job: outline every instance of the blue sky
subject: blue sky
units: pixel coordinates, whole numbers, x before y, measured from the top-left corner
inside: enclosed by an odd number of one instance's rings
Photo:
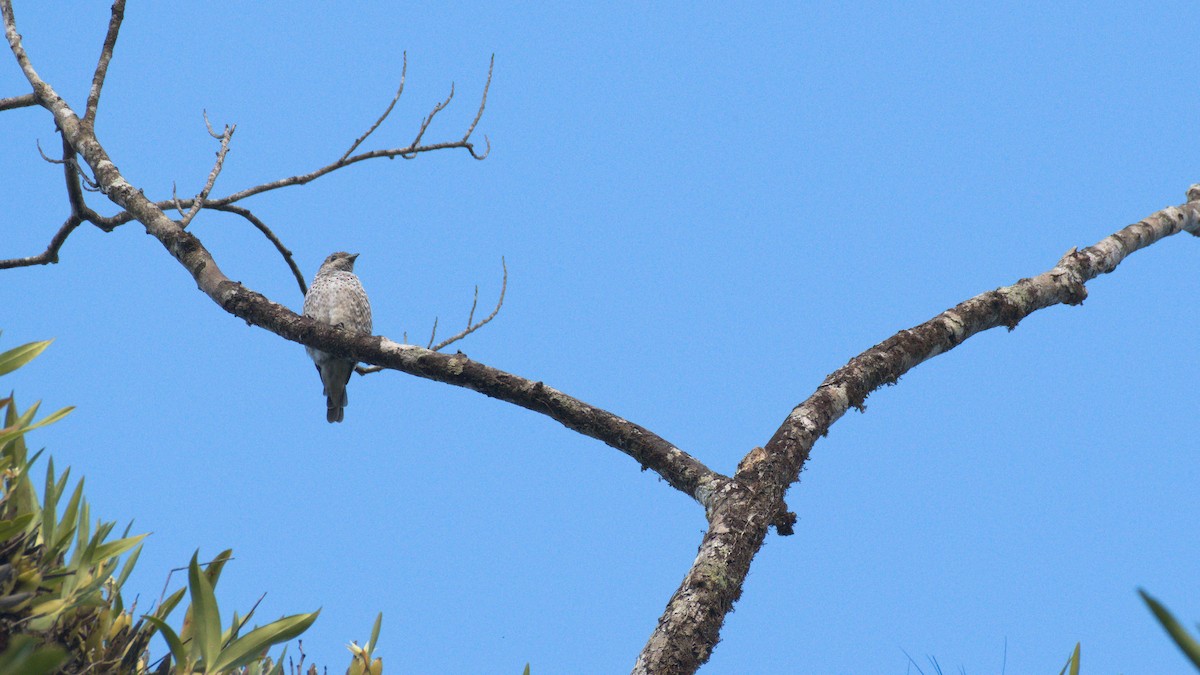
[[[459,346],[472,358],[556,387],[648,427],[722,472],[770,436],[790,410],[848,358],[968,297],[1048,269],[1062,256],[1182,198],[1200,175],[1195,158],[1200,119],[1189,5],[872,3],[861,6],[571,5],[206,3],[131,3],[102,101],[97,133],[126,177],[156,199],[200,190],[216,150],[201,117],[239,126],[215,196],[336,160],[388,103],[408,52],[407,91],[369,147],[402,147],[453,80],[458,97],[429,130],[429,139],[457,139],[473,115],[491,54],[497,59],[487,111],[478,129],[495,148],[483,163],[458,151],[356,165],[315,182],[242,202],[277,231],[310,277],[329,251],[356,250],[380,334],[423,342],[436,316],[445,332],[464,324],[474,284],[487,306],[499,290],[501,255],[509,265],[508,299],[497,321]],[[58,266],[0,271],[3,347],[52,336],[57,342],[36,362],[5,381],[25,402],[79,406],[70,418],[30,438],[86,479],[94,513],[153,533],[127,589],[149,608],[171,567],[233,547],[218,593],[224,611],[245,610],[265,591],[259,619],[324,608],[304,642],[310,658],[340,673],[349,639],[366,640],[376,611],[385,613],[380,651],[390,671],[479,673],[603,673],[627,671],[690,563],[705,525],[701,508],[619,453],[540,416],[469,392],[391,372],[351,380],[345,424],[326,424],[319,380],[302,348],[224,314],[136,223],[109,234],[82,228],[66,243]],[[1013,332],[991,331],[920,367],[833,426],[787,499],[800,518],[793,538],[768,537],[706,672],[900,673],[931,654],[950,672],[1055,672],[1081,640],[1085,666],[1098,672],[1172,672],[1185,663],[1134,593],[1143,585],[1190,625],[1200,618],[1194,512],[1200,507],[1195,398],[1199,242],[1184,235],[1157,244],[1091,284],[1085,305],[1037,312]],[[0,201],[4,206],[0,258],[39,253],[67,214],[59,169],[39,160],[33,140],[57,149],[52,120],[41,110],[0,114]],[[38,71],[75,105],[83,104],[109,7],[16,2],[17,21]],[[206,211],[191,225],[230,277],[298,310],[302,299],[286,267],[262,237],[238,219]],[[0,69],[0,96],[28,91],[12,61]]]

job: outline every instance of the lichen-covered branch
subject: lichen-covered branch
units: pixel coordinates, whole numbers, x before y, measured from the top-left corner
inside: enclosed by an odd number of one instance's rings
[[[1053,268],[1041,274],[974,297],[917,326],[902,331],[862,353],[826,378],[814,394],[790,413],[766,445],[748,454],[709,515],[710,525],[692,567],[669,602],[632,672],[639,674],[693,673],[707,660],[718,639],[723,620],[739,596],[752,559],[762,545],[768,526],[783,508],[781,500],[789,486],[796,482],[814,444],[849,408],[863,408],[866,397],[882,385],[895,383],[902,375],[924,361],[952,349],[979,332],[1002,326],[1012,330],[1024,317],[1037,310],[1059,304],[1078,305],[1087,297],[1086,282],[1114,270],[1125,257],[1166,237],[1185,231],[1200,236],[1200,184],[1188,189],[1185,205],[1163,209],[1085,249],[1068,251]]]
[[[124,18],[125,0],[115,0],[111,8],[111,16],[105,39],[102,45],[101,54],[98,60],[86,104],[84,122],[90,126],[94,126],[101,93],[106,76],[108,66],[112,58],[120,28]]]
[[[0,98],[0,111],[2,111],[24,107],[29,107],[37,105],[36,97],[31,93],[12,97]]]

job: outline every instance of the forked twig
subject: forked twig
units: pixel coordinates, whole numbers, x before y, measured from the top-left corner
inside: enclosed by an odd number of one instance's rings
[[[88,177],[81,171],[74,157],[74,150],[67,141],[62,139],[63,159],[57,160],[47,157],[38,144],[38,151],[46,161],[63,166],[71,213],[64,223],[52,237],[45,251],[37,255],[10,259],[0,260],[0,269],[4,269],[57,263],[59,259],[58,254],[69,235],[84,222],[91,221],[103,230],[106,219],[88,207],[84,201],[80,185],[80,179],[86,185],[89,181]]]
[[[453,99],[455,92],[455,86],[452,81],[450,92],[447,98],[435,105],[429,114],[424,119],[414,140],[410,143],[410,147],[418,147],[423,136],[432,121],[437,114],[446,108]],[[415,157],[415,152],[408,155],[401,153],[401,157],[408,159]]]
[[[477,323],[471,325],[478,297],[478,287],[476,287],[475,297],[468,321],[467,328],[455,335],[434,346],[429,348],[433,351],[439,351],[453,343],[462,339],[486,325],[496,317],[502,306],[506,292],[507,280],[507,273],[506,262],[502,256],[502,265],[503,271],[502,288],[500,292],[497,304],[493,310],[488,316]]]
[[[436,345],[432,345],[436,332],[438,321],[435,317],[432,334],[427,349],[438,351],[466,337],[484,326],[495,318],[502,307],[506,292],[507,284],[507,269],[505,260],[502,256],[502,264],[503,272],[502,285],[497,304],[493,310],[487,317],[476,323],[472,323],[478,300],[478,286],[476,286],[474,298],[466,329]],[[359,365],[355,370],[360,376],[381,371],[383,368],[376,366],[363,366]],[[403,340],[407,343],[407,336],[405,332]]]
[[[402,74],[400,80],[399,86],[393,98],[385,110],[368,130],[363,135],[356,139],[345,153],[339,158],[338,162],[343,162],[376,130],[389,115],[402,94],[405,85],[407,65],[407,54],[404,50],[403,57]]]
[[[221,141],[220,148],[216,154],[216,160],[203,188],[199,194],[192,201],[191,208],[182,218],[180,226],[186,228],[204,205],[208,195],[211,191],[220,172],[229,149],[230,140],[237,128],[236,124],[224,126],[223,133],[219,134],[214,132],[205,110],[203,114],[208,133],[213,137]],[[176,208],[180,208],[179,200],[175,198]]]
[[[306,184],[327,174],[358,162],[380,158],[396,158],[413,159],[419,154],[441,150],[459,148],[465,149],[476,160],[485,159],[490,152],[490,139],[485,135],[485,150],[481,153],[477,152],[474,143],[468,139],[481,117],[486,104],[486,97],[489,90],[493,71],[491,65],[479,109],[464,139],[421,145],[420,141],[434,116],[448,105],[450,97],[438,104],[423,121],[415,141],[406,147],[374,150],[348,156],[344,155],[336,161],[305,174],[299,174],[254,186],[214,199],[205,198],[201,208],[211,208],[218,205],[228,205],[258,194],[290,186]],[[106,219],[108,229],[130,222],[135,218],[127,210]],[[155,206],[163,210],[177,206],[174,198],[155,202]],[[179,209],[189,209],[194,206],[195,199],[179,199]],[[364,141],[373,129],[362,137]]]

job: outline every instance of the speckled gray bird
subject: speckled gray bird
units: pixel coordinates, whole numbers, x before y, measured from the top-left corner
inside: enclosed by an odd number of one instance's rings
[[[372,318],[369,300],[358,278],[352,271],[358,254],[335,252],[328,256],[319,269],[305,297],[303,308],[303,315],[325,323],[340,327],[353,333],[368,335],[372,334]],[[319,373],[327,400],[327,421],[331,423],[343,421],[344,408],[347,404],[346,386],[356,365],[355,361],[334,356],[310,347],[305,348],[314,362]]]

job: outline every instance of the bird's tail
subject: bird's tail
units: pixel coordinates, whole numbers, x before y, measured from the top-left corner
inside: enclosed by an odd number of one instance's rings
[[[346,387],[355,363],[347,361],[330,361],[325,364],[321,370],[324,392],[327,397],[327,421],[331,423],[343,421],[344,413],[344,408],[348,403]]]

